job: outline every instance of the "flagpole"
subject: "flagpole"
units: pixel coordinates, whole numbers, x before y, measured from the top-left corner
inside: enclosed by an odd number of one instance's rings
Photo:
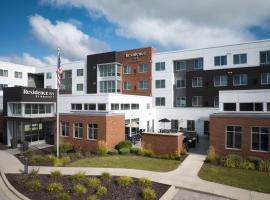
[[[56,72],[57,88],[57,102],[56,109],[57,121],[56,136],[57,136],[56,139],[57,140],[56,143],[57,154],[57,158],[59,158],[59,91],[58,76],[58,70]],[[60,50],[58,47],[58,57],[60,53]],[[56,67],[58,68],[58,66]]]

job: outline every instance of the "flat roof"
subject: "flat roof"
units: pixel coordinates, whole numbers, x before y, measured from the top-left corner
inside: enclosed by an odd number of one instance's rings
[[[73,111],[69,113],[60,113],[60,115],[69,115],[82,116],[80,115],[87,116],[120,116],[125,114],[121,113],[114,113],[106,111]]]
[[[267,113],[239,113],[223,112],[221,113],[215,113],[210,115],[212,118],[212,116],[215,117],[222,117],[237,118],[239,117],[244,118],[270,118],[270,112],[269,114]]]

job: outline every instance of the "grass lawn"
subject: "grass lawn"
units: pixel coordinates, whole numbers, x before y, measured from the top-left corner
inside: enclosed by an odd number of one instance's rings
[[[208,164],[204,164],[199,173],[199,177],[205,180],[224,184],[245,189],[250,190],[266,193],[270,193],[270,173],[268,172],[262,172],[249,170],[230,168],[228,168],[220,166],[216,166]]]
[[[71,163],[67,166],[74,167],[90,167],[111,168],[122,168],[137,169],[153,171],[160,172],[165,172],[170,171],[175,169],[179,166],[180,162],[181,161],[164,159],[153,158],[131,155],[116,155],[114,156],[98,156],[91,158],[82,159]]]

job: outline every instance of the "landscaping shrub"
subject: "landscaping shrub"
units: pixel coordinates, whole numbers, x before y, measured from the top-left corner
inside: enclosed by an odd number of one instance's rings
[[[107,172],[103,172],[101,175],[101,178],[104,179],[111,179],[112,177],[112,175],[111,174]]]
[[[140,178],[138,181],[139,185],[143,187],[150,187],[152,185],[152,181],[147,178]]]
[[[77,184],[73,186],[72,189],[73,192],[79,195],[82,195],[86,193],[87,192],[87,188],[83,185],[81,184]]]
[[[55,159],[56,161],[57,157],[52,154],[50,155],[46,155],[45,158],[46,156],[46,161],[49,162],[53,163]]]
[[[53,183],[49,183],[46,190],[49,192],[55,193],[62,192],[64,189],[62,184],[60,183],[55,183],[57,182]]]
[[[180,154],[177,150],[176,152],[170,153],[168,154],[168,158],[172,160],[180,160]]]
[[[56,195],[55,200],[71,200],[71,198],[69,194],[67,193],[60,193]]]
[[[112,149],[108,151],[108,154],[111,155],[117,155],[118,154],[118,150],[114,149]]]
[[[226,156],[226,159],[224,165],[225,167],[234,168],[239,168],[240,164],[243,160],[243,158],[241,156],[233,154]]]
[[[96,178],[90,178],[88,179],[87,180],[86,185],[91,188],[96,188],[101,185],[101,183],[100,179]]]
[[[99,141],[97,147],[97,153],[99,156],[103,156],[107,155],[108,151],[106,145],[104,141]]]
[[[138,154],[139,149],[140,148],[134,147],[130,149],[130,152],[134,154]]]
[[[141,148],[138,150],[138,155],[149,157],[152,157],[154,154],[152,150],[151,149],[147,149]]]
[[[88,196],[87,200],[98,200],[97,196],[95,195],[92,195]]]
[[[35,165],[47,162],[46,156],[40,155],[33,155],[30,160],[29,162],[31,165]]]
[[[63,177],[63,174],[60,172],[62,171],[56,170],[54,172],[53,170],[50,174],[50,177],[58,179],[59,178]]]
[[[39,179],[30,179],[32,180],[28,180],[25,185],[26,189],[31,192],[37,191],[41,189],[42,185]]]
[[[130,177],[124,176],[120,176],[122,177],[118,177],[116,180],[116,182],[119,186],[123,187],[126,187],[134,183],[133,179]]]
[[[29,149],[25,151],[21,154],[24,156],[28,158],[31,158],[33,155],[33,150],[31,149]]]
[[[72,181],[73,180],[80,181],[85,179],[86,177],[86,176],[85,172],[78,172],[74,174],[71,176]]]
[[[259,164],[259,171],[261,171],[270,172],[270,160],[266,161],[261,161]]]
[[[128,148],[121,148],[120,150],[119,148],[119,153],[122,155],[126,155],[130,153],[130,149]]]
[[[97,189],[96,194],[100,196],[108,194],[107,193],[107,188],[104,186],[99,186]]]
[[[149,188],[144,188],[142,192],[142,196],[144,200],[153,200],[157,198],[156,192],[151,188],[147,187]]]
[[[57,157],[53,162],[53,166],[57,167],[61,166],[66,163],[69,163],[71,160],[70,156],[63,156],[63,157],[58,159]]]
[[[68,143],[61,143],[59,146],[59,150],[61,154],[65,154],[73,151],[74,150],[74,146],[72,144]]]
[[[216,154],[215,150],[213,146],[210,146],[207,152],[206,162],[210,162],[211,163],[215,161],[216,161]]]
[[[37,178],[39,173],[39,168],[37,169],[33,169],[29,172],[28,177],[34,179],[32,178]]]
[[[255,170],[255,166],[253,162],[250,162],[246,160],[244,160],[240,163],[239,168],[244,169],[251,170]]]
[[[75,154],[74,154],[76,158],[83,158],[83,155],[81,151],[80,150],[76,150]]]
[[[250,156],[246,158],[248,159],[247,160],[250,162],[254,163],[256,170],[259,170],[261,163],[262,162],[264,161],[260,158],[255,156]]]
[[[119,150],[123,148],[128,148],[130,150],[132,147],[132,142],[128,140],[124,140],[126,141],[123,141],[118,144],[117,144],[115,148]]]
[[[185,147],[182,147],[180,151],[180,155],[183,156],[187,155],[187,151]]]

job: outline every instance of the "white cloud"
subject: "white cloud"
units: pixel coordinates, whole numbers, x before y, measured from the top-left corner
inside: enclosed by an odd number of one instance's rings
[[[34,36],[43,43],[51,49],[55,50],[60,47],[62,54],[69,59],[72,60],[84,59],[88,54],[96,53],[106,51],[109,49],[107,44],[80,31],[77,27],[70,23],[61,21],[58,21],[54,24],[49,20],[39,15],[35,15],[30,17],[29,21],[30,21],[31,30]]]
[[[134,38],[144,43],[156,43],[165,47],[174,48],[189,48],[215,45],[219,45],[256,39],[256,36],[249,32],[249,28],[255,26],[262,28],[266,28],[270,17],[269,7],[270,9],[270,0],[264,0],[257,1],[251,0],[226,0],[221,1],[213,0],[172,0],[168,1],[160,0],[124,0],[115,0],[111,1],[105,0],[40,0],[41,3],[59,7],[66,6],[70,6],[86,8],[92,16],[104,16],[107,20],[116,25],[116,33],[124,37],[130,38]]]

